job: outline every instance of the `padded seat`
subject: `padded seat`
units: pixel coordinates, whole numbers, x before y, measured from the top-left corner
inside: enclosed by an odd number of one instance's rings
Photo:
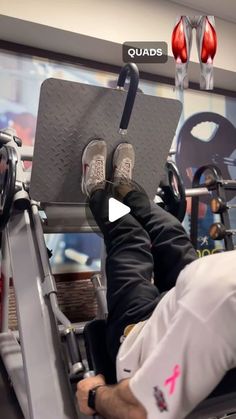
[[[108,354],[106,346],[106,320],[99,320],[95,319],[85,325],[84,333],[85,343],[89,366],[90,369],[95,371],[96,375],[100,373],[104,375],[107,383],[112,384],[116,383],[116,372],[114,363],[111,360]],[[236,413],[236,367],[228,372],[210,395],[194,409],[192,413],[187,416],[188,419],[206,419],[212,417],[218,418],[227,413]]]

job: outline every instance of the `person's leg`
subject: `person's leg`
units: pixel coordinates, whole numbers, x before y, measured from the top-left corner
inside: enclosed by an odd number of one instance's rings
[[[109,222],[108,217],[108,202],[110,195],[104,190],[105,172],[104,164],[106,159],[105,143],[101,141],[94,141],[88,145],[83,154],[83,174],[82,185],[86,195],[90,197],[89,204],[94,217],[104,236],[107,254],[106,265],[107,285],[108,321],[107,336],[109,353],[114,361],[120,345],[120,337],[123,335],[124,329],[127,325],[149,318],[155,308],[161,297],[156,287],[151,283],[151,279],[153,268],[153,260],[150,248],[151,248],[150,239],[148,235],[138,222],[129,214],[114,222]]]
[[[113,157],[114,179],[116,193],[118,198],[131,208],[131,214],[142,226],[148,233],[150,237],[152,245],[152,252],[154,260],[154,267],[155,283],[161,292],[169,290],[175,285],[178,275],[183,268],[197,258],[196,252],[192,245],[186,232],[180,222],[173,216],[164,210],[159,206],[150,201],[144,191],[138,191],[136,186],[132,181],[132,173],[135,158],[133,146],[127,143],[122,143],[117,148]]]
[[[179,274],[184,267],[193,261],[197,259],[197,254],[191,243],[187,234],[181,223],[173,216],[159,206],[150,201],[144,192],[136,191],[130,191],[124,199],[124,203],[131,208],[131,213],[148,233],[150,237],[152,245],[152,252],[154,260],[154,269],[155,283],[161,292],[169,290],[175,285]]]
[[[166,294],[151,316],[143,330],[142,340],[143,344],[142,353],[143,363],[131,379],[130,385],[134,394],[152,414],[148,414],[150,418],[158,418],[169,419],[184,418],[201,401],[206,398],[221,380],[227,371],[236,366],[236,331],[235,327],[236,309],[236,288],[235,273],[236,265],[235,250],[202,258],[187,266],[178,277],[176,287]],[[168,409],[161,412],[159,403],[161,393]],[[125,341],[119,354],[125,363]],[[144,347],[145,342],[151,342],[148,346]],[[132,340],[132,331],[130,336]]]

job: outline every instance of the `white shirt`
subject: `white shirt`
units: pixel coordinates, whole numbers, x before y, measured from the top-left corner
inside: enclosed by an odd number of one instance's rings
[[[236,307],[236,252],[232,251],[201,258],[191,263],[182,270],[175,286],[162,298],[149,319],[136,325],[124,340],[117,355],[116,366],[118,382],[123,379],[130,378],[129,385],[133,394],[146,409],[148,419],[181,419],[212,391],[228,369],[232,368],[232,356],[236,366],[236,334],[235,329]]]

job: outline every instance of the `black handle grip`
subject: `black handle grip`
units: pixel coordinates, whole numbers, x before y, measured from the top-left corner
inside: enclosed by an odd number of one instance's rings
[[[128,63],[121,69],[118,80],[117,85],[118,89],[120,87],[124,87],[125,82],[127,77],[130,77],[130,83],[125,104],[120,124],[120,132],[127,130],[130,118],[132,112],[135,99],[138,87],[139,81],[139,71],[137,66],[133,63]]]
[[[66,339],[72,364],[75,364],[82,361],[81,355],[77,344],[75,335],[74,331],[71,331],[65,335]]]

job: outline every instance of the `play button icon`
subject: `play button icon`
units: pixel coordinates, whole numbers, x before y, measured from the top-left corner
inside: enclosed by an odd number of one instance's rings
[[[110,222],[113,222],[117,220],[127,214],[130,213],[130,209],[128,206],[113,198],[111,198],[109,199],[108,214],[108,218]]]

